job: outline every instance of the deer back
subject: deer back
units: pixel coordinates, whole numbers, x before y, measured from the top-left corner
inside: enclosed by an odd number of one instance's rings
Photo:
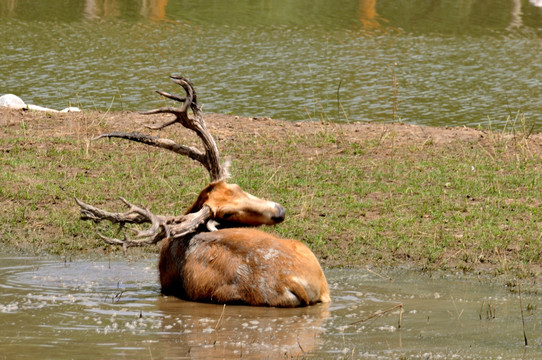
[[[231,228],[194,234],[181,241],[166,240],[161,250],[159,266],[162,293],[195,301],[288,307],[301,306],[330,301],[329,291],[326,279],[318,261],[309,248],[297,240],[281,239],[267,233],[251,228]]]

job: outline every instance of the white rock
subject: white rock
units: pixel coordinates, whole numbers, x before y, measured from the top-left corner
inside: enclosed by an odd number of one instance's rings
[[[0,106],[15,109],[19,109],[26,108],[27,106],[22,99],[15,95],[11,94],[7,94],[0,96]]]
[[[21,98],[15,95],[11,94],[7,94],[0,96],[0,106],[9,108],[14,109],[26,109],[38,111],[57,112],[80,112],[81,110],[76,107],[69,107],[64,109],[60,111],[40,106],[30,104],[26,104]]]
[[[64,109],[59,112],[80,112],[81,110],[77,107],[68,107]]]
[[[30,104],[27,105],[27,106],[29,110],[41,111],[54,112],[58,112],[60,111],[56,110],[39,106]]]

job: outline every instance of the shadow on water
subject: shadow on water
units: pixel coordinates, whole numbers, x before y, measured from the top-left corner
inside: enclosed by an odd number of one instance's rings
[[[129,358],[137,359],[308,358],[445,358],[476,359],[484,358],[535,359],[542,357],[542,301],[539,295],[540,285],[526,280],[523,285],[523,303],[525,314],[525,329],[530,345],[524,348],[518,294],[512,283],[507,285],[494,279],[444,275],[429,275],[395,269],[388,274],[390,281],[363,269],[355,270],[331,269],[326,272],[332,291],[332,304],[297,309],[282,309],[194,303],[159,295],[155,258],[133,261],[82,261],[64,262],[32,258],[0,257],[0,326],[2,333],[0,352],[4,358],[81,359]],[[399,308],[380,316],[374,315],[399,304],[404,305],[399,329]]]

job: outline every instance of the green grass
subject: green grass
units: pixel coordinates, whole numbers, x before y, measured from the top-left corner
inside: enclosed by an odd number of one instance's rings
[[[504,144],[494,149],[500,156],[488,156],[488,148],[469,144],[458,147],[439,147],[430,145],[418,150],[396,151],[395,156],[373,161],[370,157],[371,151],[378,152],[379,144],[371,140],[362,145],[342,144],[333,151],[309,158],[299,153],[298,149],[316,148],[325,149],[327,144],[334,144],[327,134],[317,134],[313,137],[300,137],[291,142],[298,146],[283,148],[280,143],[270,150],[281,155],[274,158],[275,166],[262,168],[261,163],[248,161],[252,156],[238,159],[239,167],[236,172],[239,183],[282,202],[289,211],[289,220],[275,230],[282,235],[304,240],[326,261],[333,264],[363,264],[370,263],[395,265],[406,261],[419,267],[444,268],[451,266],[470,269],[488,262],[501,272],[540,262],[540,222],[542,218],[540,206],[542,184],[540,156],[523,155],[520,148],[504,148]],[[237,141],[240,148],[247,148],[249,140]],[[276,166],[281,170],[275,174]]]
[[[266,229],[284,237],[295,238],[308,244],[325,264],[363,266],[368,264],[380,266],[411,265],[418,268],[475,270],[488,267],[499,273],[513,271],[526,274],[541,263],[542,241],[542,164],[540,151],[528,138],[509,133],[486,132],[482,140],[459,140],[437,145],[431,138],[419,143],[404,140],[391,124],[384,133],[353,138],[344,126],[315,123],[311,131],[296,131],[292,125],[284,136],[269,132],[238,131],[232,136],[222,136],[219,145],[223,153],[233,159],[232,180],[255,195],[281,203],[287,210],[287,220],[278,226]],[[208,176],[196,163],[169,153],[126,142],[102,140],[87,146],[87,139],[111,126],[104,114],[88,114],[74,118],[35,116],[7,125],[0,139],[0,190],[0,233],[2,242],[31,252],[70,255],[88,252],[119,251],[106,246],[97,239],[95,224],[79,220],[73,197],[112,210],[122,210],[119,196],[144,205],[161,214],[178,214],[188,207],[207,182]]]

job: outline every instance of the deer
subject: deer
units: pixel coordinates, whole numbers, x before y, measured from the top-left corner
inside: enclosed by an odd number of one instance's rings
[[[297,240],[280,238],[258,229],[259,225],[277,225],[285,220],[285,209],[277,203],[259,198],[242,190],[239,185],[228,183],[229,173],[229,162],[221,163],[217,144],[206,126],[194,87],[188,79],[182,76],[171,75],[171,80],[182,88],[187,95],[182,97],[161,91],[156,92],[165,97],[182,103],[182,107],[164,107],[148,111],[142,114],[174,114],[173,119],[159,126],[146,126],[157,131],[177,123],[194,132],[203,144],[203,150],[197,147],[179,144],[170,139],[138,133],[113,132],[97,136],[93,140],[104,138],[120,138],[171,151],[199,162],[208,171],[210,182],[183,215],[173,216],[155,215],[147,208],[130,203],[125,198],[119,198],[129,210],[122,213],[112,213],[75,199],[81,210],[81,219],[99,222],[105,220],[119,225],[119,231],[129,224],[151,224],[144,230],[131,229],[136,233],[133,237],[113,238],[97,233],[106,243],[119,246],[126,252],[129,247],[157,244],[161,246],[158,267],[162,294],[192,301],[222,304],[235,304],[276,307],[298,307],[330,302],[330,295],[327,281],[319,261],[307,245]],[[192,115],[187,114],[190,108]]]

